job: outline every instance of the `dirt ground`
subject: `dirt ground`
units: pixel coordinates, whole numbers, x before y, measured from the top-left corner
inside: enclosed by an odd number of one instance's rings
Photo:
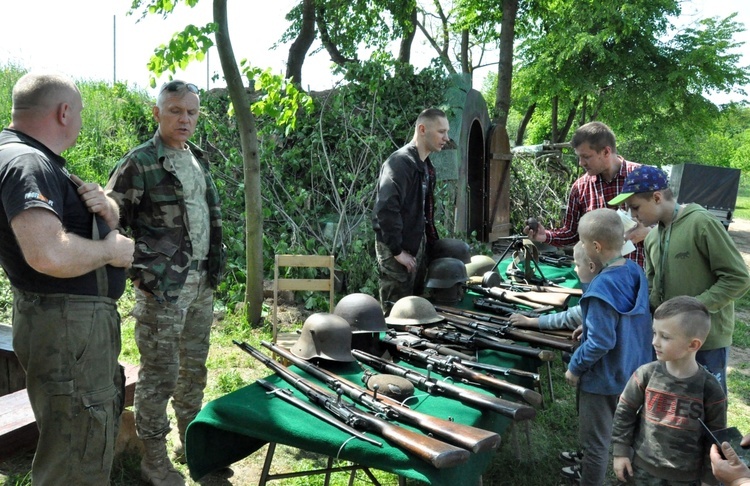
[[[750,220],[735,219],[729,226],[729,232],[738,248],[742,254],[746,264],[750,267]],[[750,374],[750,370],[736,368],[736,363],[746,363],[750,362],[750,349],[744,349],[732,347],[730,354],[729,368],[743,373]],[[750,312],[744,311],[737,311],[736,319],[743,322],[750,322]]]

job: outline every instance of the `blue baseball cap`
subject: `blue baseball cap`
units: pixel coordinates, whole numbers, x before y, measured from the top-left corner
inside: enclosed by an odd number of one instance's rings
[[[609,205],[619,205],[631,196],[638,193],[652,192],[668,188],[668,181],[666,173],[662,170],[656,167],[646,165],[642,165],[630,172],[627,176],[621,192],[619,195],[608,202]]]

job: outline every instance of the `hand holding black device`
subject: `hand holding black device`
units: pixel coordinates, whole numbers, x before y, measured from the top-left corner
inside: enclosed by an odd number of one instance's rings
[[[699,421],[710,438],[717,446],[719,453],[724,460],[726,460],[722,447],[722,442],[728,442],[737,454],[741,461],[747,465],[749,460],[745,456],[749,448],[741,446],[741,441],[743,437],[741,433],[736,427],[732,427],[711,431],[703,421],[700,418]]]

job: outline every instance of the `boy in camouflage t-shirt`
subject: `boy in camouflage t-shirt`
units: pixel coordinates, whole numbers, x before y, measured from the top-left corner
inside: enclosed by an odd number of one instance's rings
[[[701,482],[708,484],[718,484],[712,474],[708,455],[711,443],[706,438],[699,420],[703,421],[712,431],[726,427],[726,397],[717,379],[696,361],[696,353],[702,345],[710,329],[710,316],[707,308],[694,297],[681,296],[670,299],[659,306],[654,314],[652,343],[656,353],[657,361],[641,366],[632,376],[621,395],[614,419],[613,438],[614,472],[622,482],[630,478],[638,485],[700,486]]]

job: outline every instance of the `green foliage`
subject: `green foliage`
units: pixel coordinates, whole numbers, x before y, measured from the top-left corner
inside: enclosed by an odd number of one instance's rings
[[[79,83],[85,109],[82,114],[83,127],[76,144],[63,154],[69,161],[71,171],[86,181],[96,182],[103,185],[107,182],[109,172],[116,162],[130,150],[153,136],[156,127],[151,108],[153,104],[149,96],[143,91],[134,90],[121,83],[111,86],[103,82],[86,81]]]

